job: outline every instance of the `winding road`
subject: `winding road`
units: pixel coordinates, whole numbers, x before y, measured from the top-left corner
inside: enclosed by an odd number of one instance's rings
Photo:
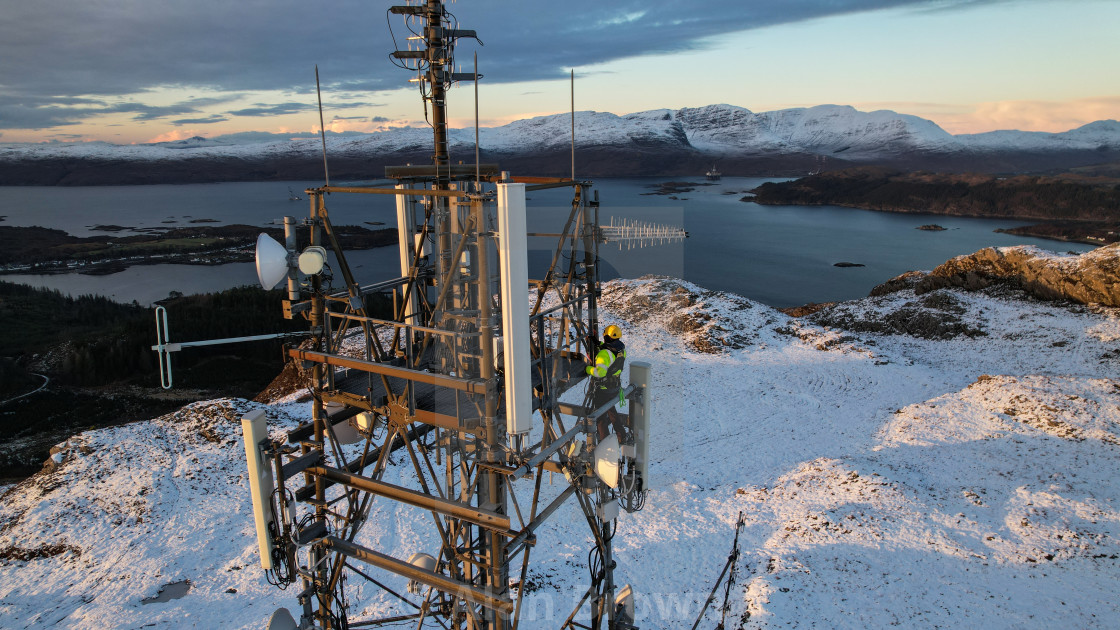
[[[0,406],[28,396],[30,396],[42,390],[48,386],[50,382],[50,378],[48,376],[41,374],[33,373],[34,375],[39,377],[44,380],[43,384],[31,391],[5,400],[0,402]]]

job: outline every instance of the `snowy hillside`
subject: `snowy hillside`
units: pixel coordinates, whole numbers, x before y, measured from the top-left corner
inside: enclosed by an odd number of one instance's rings
[[[887,110],[861,112],[849,106],[825,105],[757,113],[732,105],[714,105],[698,108],[655,110],[624,115],[590,111],[576,112],[576,134],[578,146],[692,151],[716,156],[822,155],[844,160],[865,161],[897,157],[904,153],[957,154],[1028,151],[1120,151],[1120,122],[1100,121],[1063,133],[999,131],[982,134],[953,136],[928,120]],[[284,139],[270,142],[235,140],[218,136],[144,145],[115,145],[104,143],[0,144],[0,161],[63,159],[181,160],[200,157],[254,159],[318,156],[321,149],[318,138]],[[504,126],[480,130],[481,149],[499,154],[519,154],[551,149],[566,150],[572,138],[569,113],[519,120]],[[366,156],[387,153],[430,153],[431,134],[429,127],[409,127],[362,135],[328,137],[329,152],[336,156]],[[474,129],[453,129],[448,134],[453,151],[473,153]]]
[[[689,628],[729,553],[737,514],[745,514],[737,581],[731,592],[730,628],[1031,627],[1115,628],[1120,624],[1120,604],[1113,593],[1120,574],[1120,481],[1120,310],[1042,302],[1000,288],[973,293],[948,288],[917,296],[910,289],[838,305],[796,320],[763,305],[666,278],[608,282],[601,303],[606,322],[624,326],[629,357],[654,363],[653,489],[642,513],[621,516],[616,541],[619,580],[634,584],[640,628]],[[257,563],[238,417],[257,403],[217,399],[151,421],[80,434],[55,456],[60,465],[7,491],[0,506],[0,618],[4,627],[137,628],[260,628],[276,606],[295,608],[294,594],[269,587]],[[539,587],[526,603],[524,628],[554,628],[586,586],[587,525],[563,509],[539,534],[531,576]],[[427,547],[411,527],[425,515],[381,503],[360,541],[400,558]],[[352,615],[398,610],[392,600],[367,587],[353,604]],[[308,413],[306,403],[278,403],[268,409],[277,433]],[[170,601],[141,603],[172,583]],[[402,592],[404,581],[378,574]],[[385,481],[406,483],[398,468]],[[705,629],[716,626],[719,612],[709,614]]]
[[[698,148],[719,153],[734,153],[748,148],[758,151],[813,154],[873,157],[896,154],[906,151],[952,151],[964,148],[949,134],[928,120],[889,111],[861,112],[849,106],[822,105],[810,108],[799,108],[756,114],[744,109],[727,106],[713,106],[697,109],[681,109],[676,114],[676,118],[682,121],[691,143]]]
[[[1103,148],[1114,149],[1120,145],[1120,121],[1105,120],[1091,123],[1063,133],[1030,132],[1016,131],[996,131],[979,134],[969,134],[956,136],[957,140],[969,147],[980,150],[1017,150],[1040,151],[1080,149],[1097,150]]]
[[[576,112],[576,135],[579,146],[625,146],[634,145],[650,148],[661,146],[672,148],[687,147],[688,141],[681,127],[672,120],[667,110],[618,116],[610,113],[594,112]],[[517,121],[501,127],[485,129],[480,133],[480,145],[487,150],[504,153],[539,150],[550,148],[568,151],[571,141],[571,119],[569,114],[538,117]],[[468,141],[473,148],[473,130]]]

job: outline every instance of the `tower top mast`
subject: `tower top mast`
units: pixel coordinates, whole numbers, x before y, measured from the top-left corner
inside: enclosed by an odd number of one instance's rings
[[[457,40],[464,37],[478,39],[475,31],[453,28],[457,23],[453,15],[447,11],[442,0],[425,0],[424,4],[392,6],[389,13],[404,15],[411,32],[416,33],[408,41],[421,41],[425,48],[421,50],[396,50],[391,55],[399,66],[417,71],[427,119],[433,130],[433,159],[436,189],[447,190],[450,179],[450,159],[448,150],[446,92],[455,81],[476,79],[474,73],[454,73],[454,51]],[[418,31],[411,26],[414,19],[423,23]]]

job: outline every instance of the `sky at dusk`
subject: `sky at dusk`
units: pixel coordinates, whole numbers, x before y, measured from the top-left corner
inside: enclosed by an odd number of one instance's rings
[[[928,118],[953,134],[1007,129],[1063,131],[1100,119],[1120,119],[1120,0],[716,0],[698,3],[675,0],[528,2],[461,0],[447,3],[464,28],[476,30],[484,45],[462,39],[456,51],[456,63],[469,72],[475,51],[484,77],[480,89],[480,123],[485,126],[569,110],[569,69],[576,72],[576,109],[617,113],[726,103],[760,111],[825,104],[851,105],[863,111],[887,109]],[[328,131],[370,132],[394,126],[423,125],[424,112],[409,73],[394,66],[387,55],[409,35],[400,16],[385,16],[390,0],[161,0],[0,0],[0,142],[85,141],[132,143],[240,133],[292,134],[318,132],[314,67],[319,64]],[[473,125],[473,85],[453,88],[449,100],[453,127]]]

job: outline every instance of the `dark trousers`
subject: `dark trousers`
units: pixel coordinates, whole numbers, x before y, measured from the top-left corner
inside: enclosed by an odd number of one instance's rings
[[[621,386],[621,380],[617,378],[612,379],[608,377],[592,384],[595,389],[592,401],[592,410],[596,410],[611,402],[617,403]],[[609,429],[613,427],[615,433],[621,442],[626,437],[627,423],[612,405],[603,415],[599,416],[597,424],[597,430],[600,441],[609,435]]]

